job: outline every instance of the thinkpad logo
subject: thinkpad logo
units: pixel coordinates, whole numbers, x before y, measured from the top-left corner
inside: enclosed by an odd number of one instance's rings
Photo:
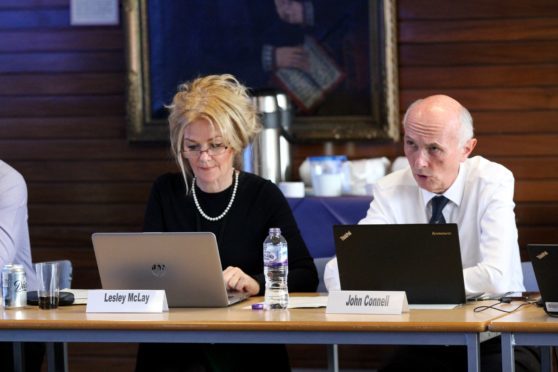
[[[161,277],[165,275],[166,273],[166,265],[164,264],[153,264],[151,270],[154,276],[157,277]]]
[[[536,256],[537,260],[538,258],[539,260],[544,258],[549,255],[548,250],[547,252],[546,250],[542,252],[537,255]]]
[[[351,231],[347,231],[346,233],[340,236],[340,238],[343,242],[344,241],[352,235]]]

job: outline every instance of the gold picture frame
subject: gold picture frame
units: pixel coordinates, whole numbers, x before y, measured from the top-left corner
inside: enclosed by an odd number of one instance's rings
[[[399,113],[397,63],[396,4],[395,0],[359,0],[364,2],[368,9],[367,37],[368,41],[366,62],[369,67],[367,93],[364,110],[325,114],[318,114],[313,111],[296,113],[288,130],[289,138],[298,143],[337,140],[399,140]],[[154,63],[153,58],[159,58],[151,49],[150,35],[160,35],[168,48],[159,50],[184,51],[183,45],[178,45],[174,48],[172,38],[160,34],[165,30],[155,30],[158,26],[149,20],[153,7],[167,2],[149,2],[153,0],[123,0],[123,10],[126,38],[127,73],[126,77],[127,105],[127,137],[130,142],[168,142],[168,125],[165,116],[161,114],[164,100],[157,98],[158,106],[153,105],[155,98],[161,95],[152,80],[162,69],[156,70],[161,62]],[[170,77],[175,89],[180,82],[198,76],[200,71],[192,71],[192,77],[186,71],[184,76]],[[175,13],[166,10],[152,18],[165,19],[160,24],[168,24],[166,17],[175,18]],[[190,0],[188,1],[176,1],[176,6],[187,6],[203,0]],[[356,100],[361,96],[349,90]],[[195,19],[196,14],[188,14],[188,19]],[[168,95],[166,103],[170,103],[172,95]],[[188,63],[179,65],[187,70]],[[175,58],[164,58],[164,63]],[[195,6],[187,10],[195,11]],[[189,30],[187,24],[183,30]],[[229,71],[214,71],[218,73]]]

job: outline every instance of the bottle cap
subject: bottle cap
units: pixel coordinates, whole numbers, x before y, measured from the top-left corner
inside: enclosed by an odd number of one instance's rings
[[[251,310],[264,310],[265,308],[265,307],[264,303],[254,303],[256,304],[252,304],[251,308],[253,309]]]

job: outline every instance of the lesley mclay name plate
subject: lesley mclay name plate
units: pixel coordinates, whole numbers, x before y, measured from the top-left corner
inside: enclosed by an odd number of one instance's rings
[[[405,292],[403,291],[330,291],[328,298],[326,313],[357,314],[400,314],[404,312],[408,312],[409,308]]]
[[[86,312],[101,313],[159,313],[168,311],[168,305],[165,292],[164,290],[89,290],[87,304]]]

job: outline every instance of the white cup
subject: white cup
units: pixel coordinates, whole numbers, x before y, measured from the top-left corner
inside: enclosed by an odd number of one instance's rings
[[[305,195],[304,183],[302,182],[280,182],[278,186],[285,196],[285,197],[294,198],[303,198]]]
[[[315,180],[313,188],[314,188],[314,194],[317,196],[340,196],[342,193],[342,174],[325,174],[316,175],[314,179]]]

